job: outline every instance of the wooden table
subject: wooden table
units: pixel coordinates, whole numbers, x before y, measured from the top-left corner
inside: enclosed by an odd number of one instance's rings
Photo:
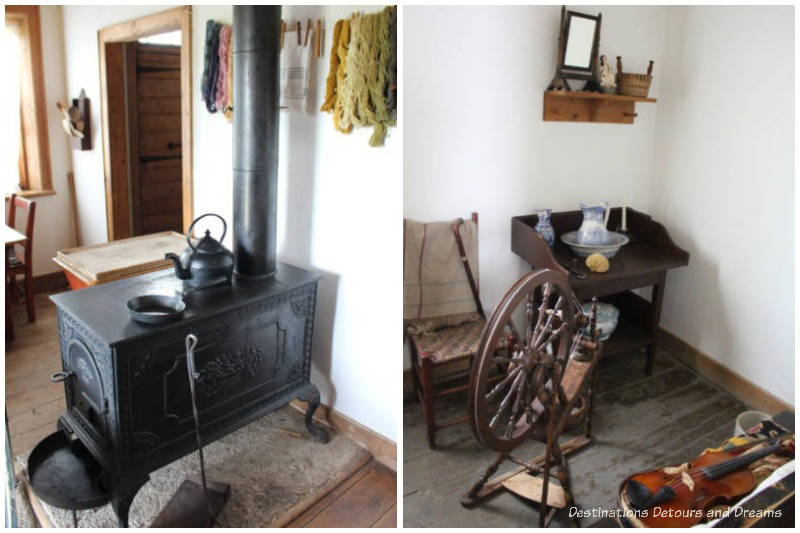
[[[179,254],[188,247],[185,235],[168,231],[109,242],[102,244],[62,250],[58,251],[53,261],[63,268],[70,285],[73,290],[143,274],[171,267],[172,262],[163,258],[169,252]]]
[[[9,256],[10,250],[13,250],[14,245],[22,243],[28,240],[26,236],[8,225],[4,224],[3,229],[3,235],[5,243],[5,270],[7,274],[9,270]],[[5,295],[6,329],[6,341],[12,341],[14,337],[13,323],[11,313],[11,289],[8,277],[6,273],[5,287],[6,291]]]
[[[603,352],[604,356],[643,348],[647,350],[646,371],[648,375],[652,372],[655,350],[655,335],[659,324],[667,270],[688,265],[689,253],[675,245],[664,226],[646,214],[627,208],[628,235],[631,239],[610,262],[610,270],[602,274],[592,273],[585,266],[584,259],[580,258],[573,262],[574,255],[569,247],[560,241],[561,234],[578,229],[582,221],[582,211],[553,212],[550,219],[557,237],[552,249],[534,229],[539,217],[535,215],[512,217],[512,250],[536,268],[549,268],[569,275],[569,284],[580,300],[585,301],[595,296],[614,305],[621,310],[618,325],[613,335],[604,343]],[[608,228],[618,228],[621,218],[621,208],[613,208],[610,213]],[[652,295],[650,303],[630,290],[652,286]],[[588,275],[587,279],[579,279],[568,271],[565,265],[572,266],[577,271]]]

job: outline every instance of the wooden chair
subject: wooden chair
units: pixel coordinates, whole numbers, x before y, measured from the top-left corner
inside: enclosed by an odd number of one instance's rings
[[[14,228],[17,218],[17,209],[26,212],[25,229],[24,233],[27,238],[24,243],[6,249],[8,269],[6,273],[10,295],[12,302],[16,301],[16,293],[18,292],[24,296],[26,303],[28,318],[28,322],[35,322],[35,311],[33,285],[32,260],[34,226],[36,202],[11,194],[9,205],[8,226]],[[25,275],[24,287],[18,285],[16,279],[17,275]],[[16,247],[23,247],[23,252],[21,257],[17,252]]]
[[[437,431],[468,420],[467,416],[443,422],[436,422],[435,399],[467,390],[470,364],[477,352],[478,346],[486,321],[480,300],[477,280],[473,274],[477,267],[477,213],[473,213],[471,219],[474,226],[475,245],[471,255],[466,252],[461,237],[460,229],[464,221],[460,219],[450,223],[453,236],[453,246],[457,247],[457,252],[449,254],[458,264],[452,267],[456,273],[459,268],[464,278],[469,284],[473,298],[472,316],[468,313],[420,318],[409,318],[409,313],[404,311],[405,335],[410,347],[413,382],[416,395],[421,404],[426,422],[429,447],[433,449],[436,445],[435,437]],[[406,255],[411,245],[406,238],[406,229],[404,220],[404,269],[415,267],[406,263]],[[445,377],[435,376],[445,365],[461,367]],[[431,327],[426,331],[421,331],[421,324],[434,322],[444,326],[431,331]],[[404,275],[407,291],[413,284],[414,275],[412,271],[410,278]],[[422,293],[421,267],[418,282]],[[426,247],[423,238],[422,251]],[[405,307],[409,308],[406,300]],[[440,222],[431,224],[444,224]]]

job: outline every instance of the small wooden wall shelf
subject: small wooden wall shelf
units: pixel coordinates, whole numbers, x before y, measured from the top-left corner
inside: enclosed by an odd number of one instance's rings
[[[632,124],[636,116],[635,107],[636,102],[647,102],[654,103],[658,100],[654,98],[635,97],[611,94],[575,91],[545,91],[543,102],[543,121],[594,122]]]

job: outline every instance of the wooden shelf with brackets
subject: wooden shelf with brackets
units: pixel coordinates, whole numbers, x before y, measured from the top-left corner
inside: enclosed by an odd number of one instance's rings
[[[635,110],[635,103],[640,102],[656,103],[656,98],[637,97],[581,91],[545,91],[543,101],[543,121],[594,122],[632,124],[637,114]]]

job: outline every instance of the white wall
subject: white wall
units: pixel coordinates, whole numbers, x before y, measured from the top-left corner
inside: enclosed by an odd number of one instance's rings
[[[71,169],[71,160],[69,140],[61,126],[62,115],[56,106],[56,102],[65,100],[69,97],[66,89],[61,6],[40,6],[40,13],[45,96],[51,166],[52,183],[56,194],[31,198],[37,203],[34,227],[33,252],[33,272],[36,276],[60,270],[52,260],[57,251],[74,245],[72,226],[72,215],[66,174]],[[23,230],[24,226],[18,224],[18,228]]]
[[[543,92],[554,76],[560,6],[524,7],[405,7],[404,70],[405,93],[404,216],[422,220],[449,219],[479,212],[481,297],[490,310],[508,287],[530,267],[510,251],[510,217],[531,213],[535,207],[549,207],[555,210],[574,209],[579,202],[608,200],[614,206],[626,201],[635,208],[644,209],[649,197],[649,175],[652,165],[656,112],[655,106],[640,104],[635,125],[542,122]],[[579,11],[603,14],[600,52],[611,57],[621,54],[625,65],[643,70],[652,58],[658,70],[663,50],[663,7],[591,7]],[[654,77],[653,96],[659,95],[659,76]]]
[[[384,148],[370,148],[367,143],[372,130],[358,130],[347,136],[334,131],[330,116],[316,111],[308,116],[281,112],[278,245],[278,259],[325,275],[319,287],[311,381],[320,387],[324,403],[390,439],[396,440],[396,401],[400,398],[399,355],[390,345],[401,319],[400,288],[392,289],[383,274],[386,265],[401,263],[400,225],[390,223],[401,218],[401,137],[399,128],[393,128]],[[199,99],[203,65],[205,25],[209,18],[231,24],[232,6],[193,6],[192,42],[193,52],[193,154],[195,215],[213,211],[232,221],[232,128],[220,114],[209,114]],[[92,94],[99,94],[96,31],[103,27],[167,8],[160,6],[136,7],[92,7],[88,8],[64,7],[70,92],[84,84]],[[75,172],[81,176],[81,215],[93,218],[92,226],[83,232],[86,243],[106,241],[102,153],[98,110],[95,134],[98,147],[91,152],[75,153]],[[283,19],[324,18],[324,52],[313,68],[314,110],[319,108],[327,71],[334,23],[354,11],[376,12],[377,6],[285,6]]]
[[[542,121],[543,92],[554,76],[561,6],[487,7],[408,7],[404,8],[404,81],[405,87],[404,216],[425,221],[450,219],[477,211],[479,215],[480,292],[484,307],[490,311],[512,283],[531,267],[510,251],[511,216],[530,214],[539,206],[556,210],[576,209],[579,202],[608,202],[644,210],[649,202],[651,172],[656,133],[656,108],[651,104],[638,104],[636,125],[547,122]],[[664,48],[664,7],[594,6],[573,8],[585,13],[602,13],[600,53],[612,58],[621,54],[625,68],[643,71],[652,58],[657,74]],[[659,97],[661,77],[655,75],[650,95]],[[403,365],[411,366],[406,353]]]
[[[107,242],[105,187],[101,122],[98,32],[102,28],[149,14],[166,10],[170,6],[63,6],[64,47],[66,60],[67,93],[75,98],[84,88],[90,101],[91,111],[92,151],[72,151],[72,162],[75,179],[78,209],[81,227],[83,246]]]
[[[654,217],[664,223],[678,243],[692,254],[689,267],[669,273],[662,319],[663,327],[788,403],[794,404],[793,274],[794,270],[794,13],[792,7],[697,7],[672,9],[665,70],[669,75],[662,84],[658,108],[658,150],[652,173],[651,211]]]
[[[617,205],[624,201],[651,214],[668,228],[676,242],[691,253],[690,267],[669,271],[661,326],[787,402],[793,403],[793,250],[793,8],[589,6],[574,9],[603,15],[600,51],[610,57],[622,54],[625,70],[643,72],[649,59],[656,60],[651,95],[659,99],[657,104],[638,104],[635,125],[574,124],[542,122],[542,94],[554,72],[560,7],[540,7],[406,7],[404,36],[405,86],[404,216],[425,220],[448,219],[476,210],[480,215],[480,279],[483,304],[491,310],[505,290],[530,267],[510,251],[510,218],[539,206],[573,210],[580,201],[606,200]]]

